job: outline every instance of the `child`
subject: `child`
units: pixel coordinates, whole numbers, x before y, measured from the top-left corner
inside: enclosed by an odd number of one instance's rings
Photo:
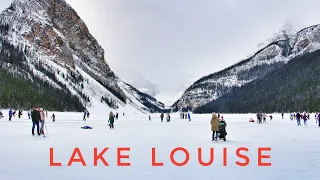
[[[51,118],[53,119],[53,122],[55,122],[55,114],[53,113]]]

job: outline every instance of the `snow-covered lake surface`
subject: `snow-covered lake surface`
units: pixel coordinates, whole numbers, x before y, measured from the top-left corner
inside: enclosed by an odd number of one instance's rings
[[[267,124],[248,123],[249,118],[255,118],[255,115],[224,115],[228,124],[227,129],[228,133],[227,141],[211,142],[210,115],[192,115],[192,121],[183,120],[179,118],[179,114],[172,114],[171,122],[160,122],[159,114],[151,114],[152,120],[148,121],[148,115],[136,114],[119,114],[120,118],[115,123],[115,129],[110,130],[107,124],[107,112],[100,114],[94,114],[86,121],[82,121],[82,113],[56,113],[56,123],[47,119],[47,127],[48,133],[46,137],[31,135],[31,122],[24,115],[23,119],[14,118],[12,122],[8,121],[7,117],[0,119],[0,180],[7,180],[70,180],[106,180],[175,180],[224,179],[265,180],[276,179],[305,180],[319,179],[320,161],[320,130],[313,117],[308,122],[308,126],[297,127],[296,122],[289,119],[288,115],[282,120],[280,115],[273,114],[274,118],[271,122],[268,117]],[[182,147],[188,150],[190,154],[190,160],[186,166],[176,167],[170,162],[170,151],[177,147]],[[272,163],[272,167],[258,167],[257,147],[268,147],[272,148],[271,152],[263,152],[267,155],[271,158],[262,161]],[[117,167],[117,149],[121,147],[131,147],[130,152],[123,152],[124,155],[129,154],[130,158],[121,161],[131,163],[131,167]],[[87,166],[82,168],[81,163],[75,163],[67,168],[67,164],[75,147],[80,149]],[[100,160],[97,167],[93,166],[94,147],[100,151],[104,148],[111,148],[103,155],[110,166],[105,167]],[[249,166],[240,167],[235,164],[236,160],[243,162],[244,160],[237,157],[235,152],[238,147],[247,147],[249,152],[241,152],[250,158]],[[214,163],[208,167],[201,166],[198,162],[198,148],[203,148],[203,161],[209,161],[209,148],[214,148]],[[49,167],[49,152],[50,147],[54,148],[54,161],[63,163],[61,167]],[[156,160],[164,163],[164,167],[152,167],[152,147],[156,148]],[[227,167],[223,167],[223,148],[227,148]],[[175,158],[179,162],[184,160],[185,154],[177,152]],[[86,130],[79,128],[85,125],[93,126],[92,130]]]

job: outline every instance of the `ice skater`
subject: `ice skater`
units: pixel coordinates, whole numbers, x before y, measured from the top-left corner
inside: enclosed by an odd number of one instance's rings
[[[167,113],[167,122],[170,122],[171,118],[172,117],[168,114],[170,113]]]
[[[51,122],[55,122],[55,114],[53,113],[51,118],[50,119],[52,118],[54,120]]]
[[[308,115],[307,117],[306,112],[303,116],[304,124],[304,126],[307,126]]]
[[[40,137],[39,125],[39,122],[41,118],[40,117],[40,113],[39,108],[37,105],[36,107],[32,112],[31,114],[33,126],[32,124],[32,133],[33,137],[35,135],[34,133],[35,125],[37,129],[37,133]]]
[[[318,120],[318,125],[320,128],[320,113],[318,113],[318,118],[317,116]]]
[[[89,119],[90,114],[88,110],[87,113],[87,118]]]
[[[188,120],[191,121],[191,116],[189,112],[188,115]]]
[[[262,114],[259,112],[257,115],[257,123],[260,124],[262,123]]]
[[[211,121],[212,138],[212,141],[216,141],[217,143],[218,139],[219,123],[220,123],[219,119],[215,113],[213,113]]]
[[[265,112],[262,117],[263,119],[263,123],[266,124],[266,120],[267,116]]]
[[[87,113],[87,111],[85,109],[84,112],[83,121],[86,121]]]
[[[13,112],[11,108],[9,111],[9,121],[12,121]]]
[[[297,126],[301,126],[301,117],[300,113],[296,113]]]
[[[115,117],[113,113],[114,112],[110,112],[109,116],[109,120],[108,121],[110,129],[114,129],[114,121]]]
[[[40,134],[43,134],[45,137],[44,128],[45,118],[45,114],[43,108],[40,108],[40,123],[41,125],[40,130]]]

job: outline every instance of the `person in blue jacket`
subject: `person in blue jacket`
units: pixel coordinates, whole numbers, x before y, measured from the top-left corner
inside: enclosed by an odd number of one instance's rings
[[[189,112],[188,115],[188,120],[191,121],[191,117]]]
[[[11,108],[9,111],[9,120],[10,122],[13,114],[12,109]]]

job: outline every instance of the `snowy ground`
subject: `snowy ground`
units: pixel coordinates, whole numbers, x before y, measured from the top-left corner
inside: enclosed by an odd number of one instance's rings
[[[116,121],[114,130],[108,129],[106,117],[98,117],[93,114],[87,122],[82,121],[82,113],[56,113],[57,118],[55,123],[48,120],[47,125],[48,133],[47,137],[31,136],[31,122],[24,117],[19,121],[16,117],[11,123],[6,119],[0,119],[1,130],[0,135],[0,180],[29,180],[33,179],[58,180],[72,179],[79,180],[98,180],[102,179],[117,180],[162,180],[179,179],[183,180],[214,179],[222,178],[229,179],[261,180],[282,179],[298,180],[305,179],[319,179],[320,157],[319,133],[320,129],[312,118],[307,127],[297,127],[295,123],[289,120],[288,114],[283,121],[279,115],[274,115],[274,119],[264,124],[249,123],[248,119],[255,115],[224,115],[228,125],[228,131],[227,142],[211,143],[210,119],[212,115],[193,115],[192,122],[180,119],[178,114],[172,115],[172,121],[160,123],[159,114],[153,114],[151,123],[147,115],[135,114],[120,115],[120,119]],[[171,162],[169,156],[172,149],[180,146],[186,148],[190,153],[190,161],[185,167],[175,167]],[[131,167],[116,167],[117,147],[131,147],[130,156]],[[264,161],[272,163],[272,167],[257,167],[257,147],[271,147],[271,159]],[[202,147],[204,151],[203,161],[208,161],[210,147],[215,147],[215,159],[213,165],[209,167],[200,166],[197,159],[197,147]],[[105,168],[100,161],[97,167],[93,167],[93,151],[95,147],[101,149],[105,147],[111,148],[103,155],[110,166]],[[240,167],[234,164],[237,160],[244,161],[236,157],[235,150],[239,147],[246,147],[250,150],[246,153],[250,158],[250,164],[246,167]],[[80,163],[75,163],[70,167],[66,167],[74,147],[79,147],[88,167],[82,167]],[[157,148],[157,161],[164,161],[164,167],[151,167],[151,151],[152,147]],[[63,167],[49,167],[49,150],[50,146],[54,148],[54,161],[61,161]],[[223,147],[228,147],[228,167],[222,167],[222,151]],[[176,161],[182,161],[184,156],[182,153],[176,153]],[[93,130],[84,130],[79,127],[85,125],[93,126]]]

